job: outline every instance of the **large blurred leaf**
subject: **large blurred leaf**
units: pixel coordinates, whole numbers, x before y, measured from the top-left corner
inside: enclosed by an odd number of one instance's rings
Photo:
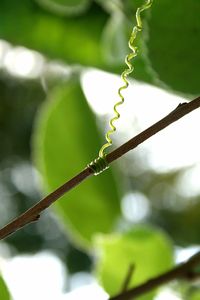
[[[195,94],[200,94],[199,68],[200,54],[200,1],[194,0],[189,1],[185,0],[172,1],[170,0],[163,0],[161,1],[154,1],[151,10],[151,18],[149,18],[148,39],[147,43],[149,60],[153,68],[157,73],[160,79],[171,88],[184,93]]]
[[[89,4],[92,1],[90,0],[34,0],[36,1],[43,7],[48,10],[60,15],[77,14],[78,14],[87,9]]]
[[[188,298],[190,300],[200,300],[200,290],[198,289],[192,293],[191,294]]]
[[[4,281],[2,277],[0,275],[0,299],[3,300],[9,300],[11,299],[9,293],[9,292]]]
[[[78,81],[70,82],[66,85],[56,89],[50,96],[50,100],[45,103],[39,115],[35,136],[35,149],[37,165],[42,174],[49,191],[51,191],[73,176],[86,166],[86,164],[96,157],[100,146],[100,142],[95,120],[87,104]],[[55,204],[56,210],[61,217],[63,221],[71,231],[78,242],[83,241],[88,244],[95,233],[100,232],[110,232],[119,214],[119,200],[114,180],[111,171],[109,170],[100,176],[91,178],[69,193]]]
[[[100,249],[100,258],[97,264],[97,272],[100,278],[101,283],[105,289],[110,295],[114,295],[120,292],[124,282],[130,266],[134,265],[135,267],[131,282],[129,287],[135,286],[154,276],[159,274],[165,271],[171,267],[173,261],[172,254],[172,247],[170,242],[166,236],[161,232],[157,230],[154,230],[148,227],[138,227],[125,234],[116,234],[105,236],[100,236],[97,240],[97,245]],[[152,293],[140,298],[141,299],[152,299]]]
[[[12,0],[12,2],[5,0],[0,0],[0,38],[7,40],[15,44],[19,44],[29,48],[37,50],[54,59],[62,59],[69,63],[73,63],[101,67],[103,66],[101,50],[101,35],[102,29],[107,19],[107,14],[97,6],[93,5],[87,13],[78,17],[65,18],[54,15],[40,8],[34,0],[21,0],[19,5],[19,0]]]

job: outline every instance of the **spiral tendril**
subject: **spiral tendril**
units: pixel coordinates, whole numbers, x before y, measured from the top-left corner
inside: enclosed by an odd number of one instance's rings
[[[107,142],[101,148],[99,152],[99,157],[105,159],[106,155],[105,153],[105,149],[111,146],[113,142],[110,136],[116,131],[116,128],[114,124],[120,117],[120,114],[118,110],[118,106],[122,105],[124,102],[124,97],[122,93],[123,90],[127,89],[129,85],[129,81],[127,79],[128,76],[133,72],[134,68],[131,62],[131,60],[137,56],[137,52],[138,52],[137,48],[134,43],[136,38],[139,31],[142,31],[143,27],[143,24],[141,18],[141,12],[151,7],[153,0],[146,0],[146,1],[141,7],[137,8],[136,15],[136,24],[133,28],[128,44],[129,47],[131,51],[132,52],[125,56],[125,62],[128,68],[127,68],[122,72],[121,77],[121,78],[124,83],[118,90],[118,94],[120,99],[114,106],[113,109],[114,113],[114,117],[111,118],[109,122],[110,128],[105,135],[105,138]]]
[[[88,165],[89,168],[93,171],[94,175],[98,175],[104,171],[109,168],[109,166],[105,156],[103,157],[98,156],[100,157],[97,158],[89,164]]]

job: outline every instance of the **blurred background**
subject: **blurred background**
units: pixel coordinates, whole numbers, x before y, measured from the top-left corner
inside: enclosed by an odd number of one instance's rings
[[[117,91],[121,84],[120,74],[124,69],[124,57],[129,51],[127,44],[135,19],[136,8],[144,2],[139,0],[30,0],[12,1],[1,0],[0,9],[0,221],[1,227],[37,202],[45,195],[77,173],[98,155],[99,148],[103,143],[109,120],[113,115],[112,108],[117,99]],[[145,276],[139,276],[136,271],[134,285],[169,268],[176,262],[183,261],[199,250],[200,238],[199,232],[200,224],[200,143],[197,137],[200,114],[197,110],[149,140],[113,164],[112,168],[101,175],[90,179],[43,213],[39,221],[24,228],[0,242],[0,300],[47,299],[77,299],[81,297],[89,299],[106,299],[119,291],[132,256],[116,271],[113,266],[123,252],[120,247],[126,244],[123,239],[134,245],[138,243],[138,248],[134,250],[136,268],[146,254],[152,262],[147,269],[141,264],[140,270]],[[113,149],[126,141],[170,112],[181,102],[192,100],[200,93],[199,75],[200,47],[200,4],[196,0],[171,2],[167,0],[161,2],[155,1],[150,9],[142,14],[144,30],[137,39],[139,53],[134,62],[134,70],[128,90],[124,92],[126,103],[120,108],[121,118],[117,123],[117,132],[113,135],[114,144]],[[187,299],[200,300],[199,284],[174,283],[152,294],[148,294],[141,299],[171,300]],[[152,255],[158,255],[167,257],[165,265]],[[115,248],[120,252],[115,255]],[[157,245],[158,239],[163,241]]]

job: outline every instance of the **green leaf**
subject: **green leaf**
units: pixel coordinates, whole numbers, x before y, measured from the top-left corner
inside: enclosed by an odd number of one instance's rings
[[[59,15],[66,15],[75,14],[79,14],[87,9],[91,1],[92,0],[34,0],[37,2],[43,7],[48,10]]]
[[[104,236],[100,236],[96,241],[97,248],[100,252],[100,256],[97,265],[97,273],[104,288],[110,295],[114,295],[120,292],[131,264],[134,265],[134,272],[130,283],[129,288],[137,285],[167,270],[171,267],[173,262],[172,245],[168,238],[161,231],[153,229],[149,227],[137,227],[124,234],[116,234]],[[139,299],[152,299],[153,294],[151,293]]]
[[[8,289],[2,277],[0,275],[0,299],[3,300],[9,300],[11,299],[10,296]]]
[[[151,16],[148,22],[149,26],[148,31],[148,38],[147,43],[148,53],[148,57],[153,69],[157,74],[160,80],[174,90],[188,94],[200,94],[199,73],[200,49],[200,19],[199,15],[200,7],[200,1],[194,0],[181,0],[173,2],[170,0],[163,0],[161,1],[154,1],[151,10]]]
[[[189,300],[200,300],[200,291],[198,290],[194,292],[193,292],[191,296],[190,295]]]
[[[84,96],[78,81],[74,80],[69,82],[65,85],[54,90],[40,111],[36,124],[36,128],[34,140],[35,156],[36,162],[44,180],[48,187],[48,191],[51,191],[82,170],[90,162],[97,156],[101,144],[94,116],[90,110]],[[54,207],[77,243],[85,245],[89,245],[94,234],[100,232],[111,232],[120,211],[119,202],[119,198],[111,170],[109,170],[98,176],[94,176],[69,193],[56,203]]]
[[[75,64],[90,65],[101,68],[105,65],[102,58],[101,50],[101,37],[102,29],[107,19],[107,14],[97,6],[93,5],[87,13],[78,17],[74,17],[62,18],[53,14],[49,13],[43,9],[32,0],[21,0],[19,5],[19,0],[12,0],[12,4],[6,0],[0,0],[0,38],[8,41],[14,44],[21,45],[39,51],[44,54],[53,59],[60,59],[68,63]]]

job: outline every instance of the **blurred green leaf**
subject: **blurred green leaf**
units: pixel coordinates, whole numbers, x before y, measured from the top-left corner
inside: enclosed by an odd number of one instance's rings
[[[193,294],[190,298],[190,300],[200,300],[200,291],[194,293]]]
[[[9,300],[11,299],[10,296],[8,289],[2,277],[0,275],[0,299],[3,300]]]
[[[135,227],[134,229],[125,234],[116,234],[105,236],[101,236],[96,240],[97,247],[100,251],[100,257],[97,263],[97,273],[104,288],[110,295],[114,295],[120,292],[124,282],[130,266],[134,265],[135,269],[131,280],[129,288],[137,285],[167,270],[172,266],[173,260],[172,245],[168,238],[160,231],[147,227]],[[152,299],[153,294],[151,293],[139,298],[141,299]]]
[[[151,10],[151,16],[148,22],[149,26],[148,31],[148,38],[147,43],[148,53],[148,57],[153,69],[157,74],[160,80],[162,81],[174,90],[188,94],[200,94],[199,73],[200,49],[200,19],[199,15],[200,7],[200,1],[192,0],[190,1],[184,0],[173,2],[170,0],[163,0],[161,1],[154,1]]]
[[[50,100],[47,100],[40,112],[36,125],[36,129],[34,142],[35,154],[37,165],[42,174],[44,181],[47,185],[49,191],[51,191],[83,169],[87,164],[96,157],[101,144],[99,137],[95,119],[89,108],[79,84],[76,80],[68,82],[66,86],[59,87],[50,94]],[[110,232],[119,214],[119,199],[114,179],[110,169],[100,176],[91,178],[69,193],[56,203],[54,207],[78,243],[82,242],[86,245],[90,242],[94,234],[100,232]]]
[[[24,46],[39,51],[53,59],[61,59],[71,64],[71,63],[94,66],[102,68],[104,65],[102,58],[101,39],[102,28],[103,28],[108,16],[101,8],[94,4],[87,13],[78,17],[71,17],[65,18],[54,15],[40,8],[34,0],[21,0],[19,5],[19,0],[13,0],[11,5],[10,1],[3,0],[0,3],[0,38],[7,40],[12,43]]]
[[[43,7],[48,10],[59,15],[64,15],[79,14],[87,9],[91,1],[92,0],[34,0],[37,2]]]

